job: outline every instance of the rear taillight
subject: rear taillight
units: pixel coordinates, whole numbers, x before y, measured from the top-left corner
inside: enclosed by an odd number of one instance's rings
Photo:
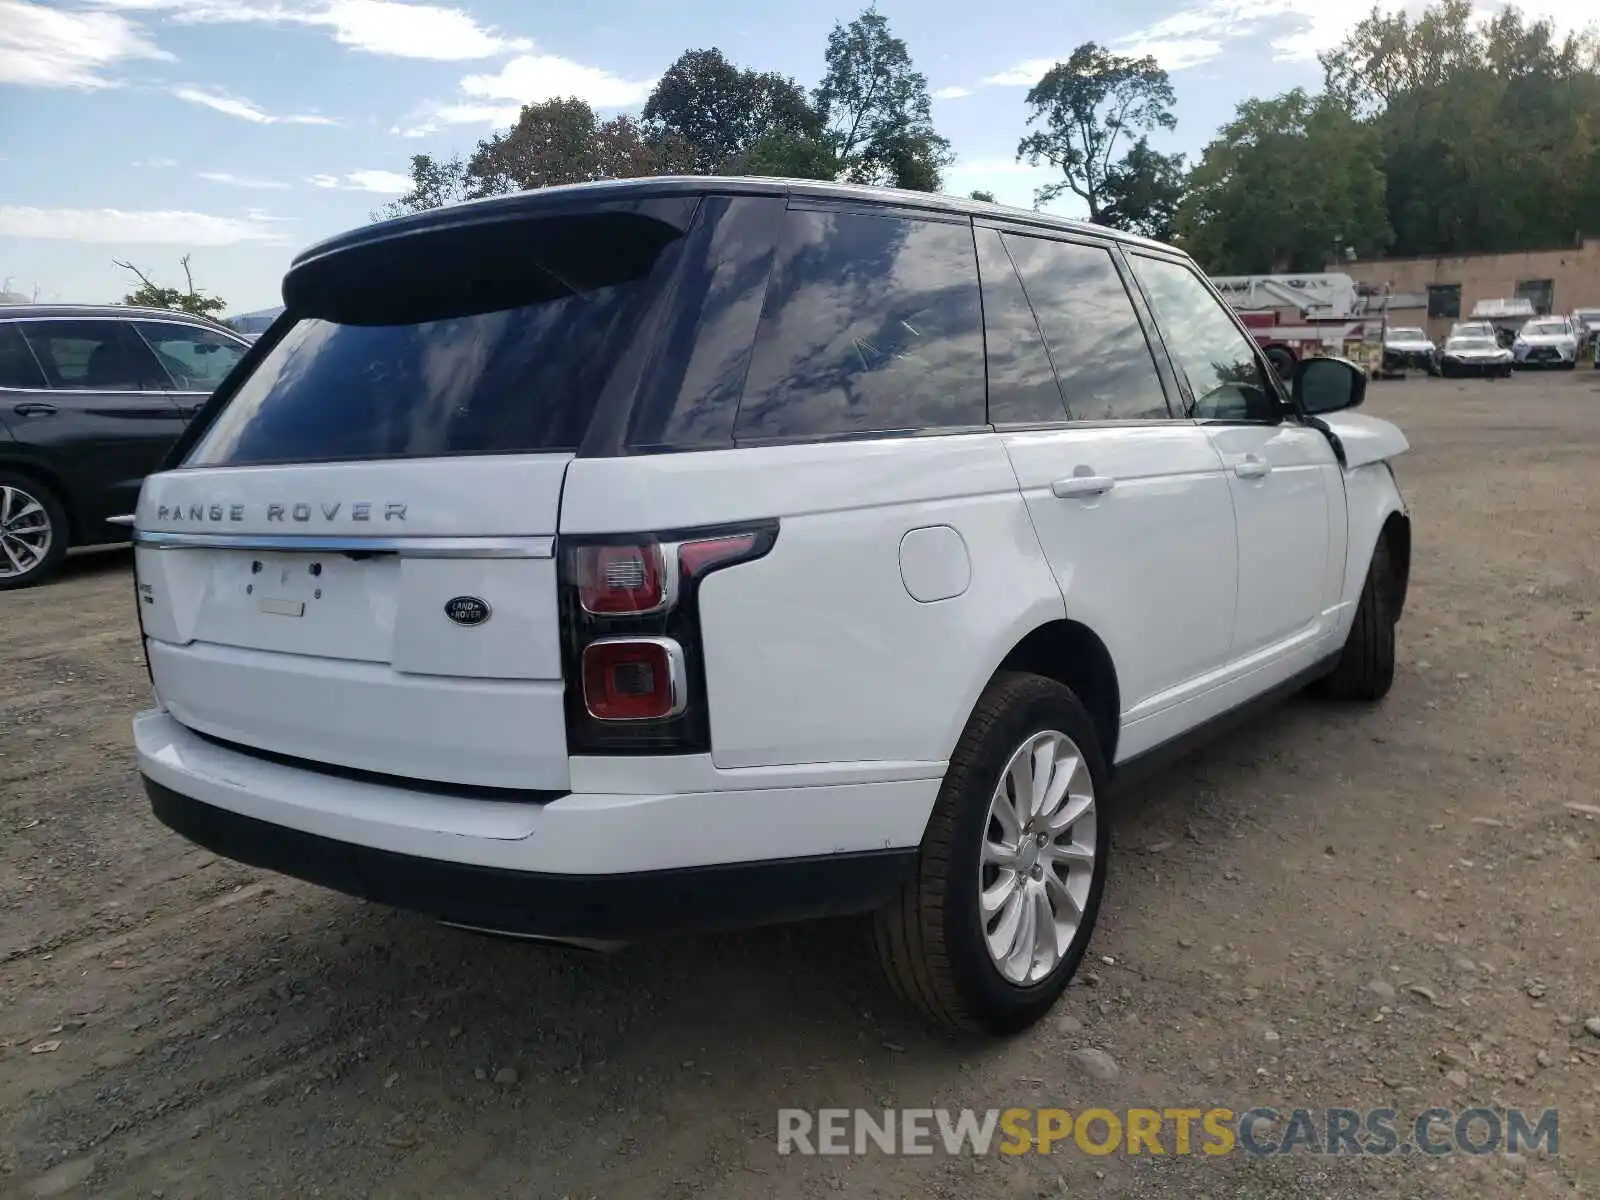
[[[776,521],[757,525],[621,537],[562,537],[560,548],[564,668],[569,748],[573,754],[660,753],[702,753],[710,750],[703,651],[698,603],[700,582],[717,570],[765,556],[777,537]]]
[[[681,715],[687,704],[687,682],[682,645],[669,638],[612,637],[592,642],[584,647],[582,658],[582,686],[586,709],[594,719],[604,721],[666,720]]]

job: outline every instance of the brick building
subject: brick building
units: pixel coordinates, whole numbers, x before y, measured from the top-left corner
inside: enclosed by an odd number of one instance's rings
[[[1445,335],[1454,321],[1467,319],[1477,301],[1527,297],[1539,312],[1569,313],[1575,308],[1600,307],[1600,240],[1584,239],[1578,246],[1564,249],[1457,257],[1386,259],[1341,264],[1339,268],[1380,295],[1386,285],[1392,288],[1390,323],[1422,324],[1435,339]]]

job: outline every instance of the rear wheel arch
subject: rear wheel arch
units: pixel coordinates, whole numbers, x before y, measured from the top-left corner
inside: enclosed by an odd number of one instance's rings
[[[1089,711],[1107,765],[1114,763],[1120,727],[1120,690],[1114,662],[1102,639],[1088,626],[1070,619],[1059,619],[1037,627],[1020,640],[1006,655],[995,672],[1025,672],[1050,678],[1068,687]]]

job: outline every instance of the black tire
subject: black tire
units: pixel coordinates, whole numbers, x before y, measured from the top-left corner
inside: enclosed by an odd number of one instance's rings
[[[1106,799],[1109,776],[1092,719],[1074,693],[1056,681],[1032,674],[1008,672],[997,675],[978,701],[953,754],[922,843],[916,872],[895,900],[874,915],[874,936],[878,956],[891,991],[937,1026],[998,1036],[1021,1032],[1045,1016],[1068,985],[1088,946],[1098,913],[1106,875],[1110,836]],[[982,846],[990,826],[990,804],[1012,757],[1031,736],[1047,731],[1060,732],[1076,744],[1092,785],[1095,854],[1076,932],[1052,969],[1033,984],[1014,983],[1003,976],[989,953],[979,901]]]
[[[1455,369],[1449,363],[1441,364],[1439,373],[1443,378],[1448,379],[1454,378],[1455,374]]]
[[[0,592],[40,585],[56,574],[68,549],[69,523],[63,504],[50,488],[32,477],[0,468]],[[43,555],[36,555],[43,542]]]
[[[1380,534],[1363,587],[1352,627],[1335,669],[1320,681],[1319,691],[1333,699],[1370,702],[1383,698],[1392,687],[1396,663],[1396,626],[1399,614],[1394,609],[1394,586],[1388,540]]]

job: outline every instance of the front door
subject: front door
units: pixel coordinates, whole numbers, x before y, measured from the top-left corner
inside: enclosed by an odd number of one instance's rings
[[[153,319],[135,322],[136,329],[156,355],[166,374],[172,377],[174,385],[173,397],[185,417],[191,419],[249,348],[242,340],[186,323]]]
[[[1239,582],[1230,658],[1244,668],[1282,656],[1311,655],[1321,633],[1324,609],[1335,601],[1343,555],[1335,573],[1330,550],[1335,539],[1329,493],[1343,509],[1338,463],[1326,435],[1300,422],[1279,391],[1254,342],[1187,262],[1132,253],[1128,260],[1157,314],[1172,362],[1187,383],[1190,411],[1220,453],[1237,518]]]
[[[1103,639],[1117,672],[1124,729],[1119,759],[1161,738],[1146,718],[1174,705],[1226,664],[1237,584],[1233,509],[1218,452],[1193,421],[1174,417],[1137,309],[1111,251],[1101,245],[979,227],[978,239],[988,351],[991,420],[1002,435],[1042,546],[1063,593],[1068,617],[1086,625]]]

